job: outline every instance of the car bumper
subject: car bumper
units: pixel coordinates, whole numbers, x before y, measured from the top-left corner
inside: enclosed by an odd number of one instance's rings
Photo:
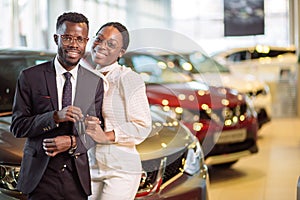
[[[257,119],[259,127],[260,128],[265,124],[271,121],[272,115],[272,104],[271,97],[270,95],[266,95],[268,96],[253,99],[253,102],[255,110],[257,114]]]
[[[260,128],[265,124],[271,121],[271,117],[265,109],[260,109],[257,113],[257,117],[259,128]]]
[[[221,155],[217,155],[208,157],[205,161],[206,164],[209,165],[215,165],[220,164],[233,162],[239,160],[239,159],[252,154],[252,152],[248,150],[243,151],[234,153],[233,153]]]
[[[150,196],[148,196],[136,198],[136,200],[180,200],[184,199],[195,200],[208,200],[209,198],[208,192],[209,182],[208,168],[205,166],[206,167],[193,176],[188,175],[184,173],[178,174],[178,176],[170,180],[163,185],[161,187],[158,193],[156,193]]]
[[[7,194],[0,193],[0,200],[19,200],[19,199],[12,197],[5,195]]]
[[[4,188],[0,188],[0,200],[4,199],[7,200],[25,200],[27,199],[26,195],[25,195],[18,191],[5,189]]]
[[[207,165],[211,165],[234,162],[241,158],[258,152],[257,142],[256,144],[257,136],[258,125],[255,118],[253,119],[251,124],[251,121],[243,126],[245,128],[239,128],[241,129],[236,128],[224,129],[216,141],[216,132],[213,132],[207,135],[204,140],[201,141],[202,146],[205,156],[205,162]],[[220,136],[227,136],[223,139],[228,139],[220,142]]]

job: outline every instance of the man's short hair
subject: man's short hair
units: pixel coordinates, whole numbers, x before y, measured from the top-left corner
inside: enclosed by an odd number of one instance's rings
[[[89,22],[87,18],[83,14],[75,12],[68,12],[64,13],[57,18],[56,29],[57,30],[61,27],[64,22],[67,21],[75,23],[86,23],[88,29],[89,31]]]

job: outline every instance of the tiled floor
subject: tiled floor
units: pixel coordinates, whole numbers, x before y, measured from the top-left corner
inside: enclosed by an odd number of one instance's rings
[[[259,140],[258,138],[259,152],[256,154],[239,160],[232,168],[223,170],[212,168],[209,169],[210,173],[211,184],[209,189],[210,195],[210,200],[297,200],[297,184],[300,173],[300,118],[276,118],[262,128],[259,132]]]

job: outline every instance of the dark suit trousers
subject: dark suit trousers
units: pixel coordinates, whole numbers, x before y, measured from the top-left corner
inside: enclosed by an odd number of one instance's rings
[[[33,192],[28,195],[28,200],[86,200],[87,197],[82,188],[76,171],[74,161],[68,166],[62,166],[56,169],[48,166],[40,182],[37,187]]]

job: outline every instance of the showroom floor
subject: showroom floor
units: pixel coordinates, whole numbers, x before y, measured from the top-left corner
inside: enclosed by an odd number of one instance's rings
[[[209,190],[210,194],[210,200],[297,200],[297,185],[300,174],[300,118],[276,118],[262,128],[259,132],[259,136],[258,140],[259,150],[257,154],[246,157],[240,160],[229,169],[221,170],[210,167],[209,171],[211,182]]]

